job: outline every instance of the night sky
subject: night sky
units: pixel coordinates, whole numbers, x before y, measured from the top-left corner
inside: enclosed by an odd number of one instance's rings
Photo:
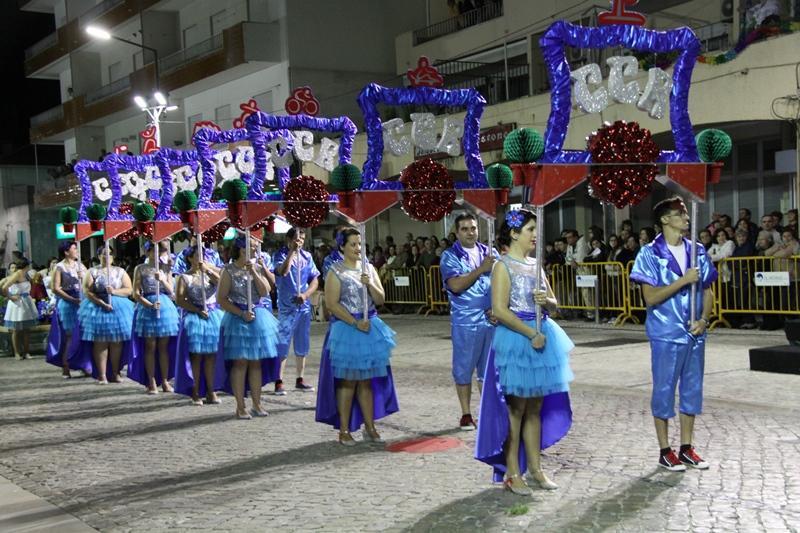
[[[3,120],[3,126],[0,132],[0,164],[34,164],[34,148],[29,143],[29,117],[58,105],[60,101],[58,80],[27,79],[24,73],[24,50],[31,45],[55,31],[53,15],[21,11],[17,6],[17,0],[3,0],[0,9],[0,48],[3,86],[0,113]],[[64,159],[63,146],[43,146],[38,147],[39,164],[58,165]]]

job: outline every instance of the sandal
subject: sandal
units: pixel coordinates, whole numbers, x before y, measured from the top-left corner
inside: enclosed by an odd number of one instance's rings
[[[340,431],[338,439],[339,444],[350,447],[356,445],[356,441],[353,438],[350,432],[344,432]]]
[[[541,489],[546,490],[555,490],[559,488],[558,485],[548,478],[546,474],[541,470],[529,470],[529,478],[537,483]]]
[[[530,496],[533,494],[531,489],[525,482],[521,475],[517,474],[509,477],[505,479],[504,484],[505,489],[515,494],[523,496]],[[523,487],[515,486],[514,483],[514,479],[518,479],[522,483]]]

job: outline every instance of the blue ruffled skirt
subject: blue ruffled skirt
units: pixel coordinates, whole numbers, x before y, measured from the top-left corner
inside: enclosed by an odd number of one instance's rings
[[[78,317],[81,323],[82,333],[82,341],[119,342],[130,340],[132,335],[134,306],[133,302],[125,297],[114,295],[112,299],[113,310],[107,311],[92,302],[87,298],[83,299],[79,307]]]
[[[525,398],[540,397],[562,392],[569,392],[569,383],[575,378],[569,366],[569,352],[574,348],[574,344],[560,326],[551,319],[542,321],[542,332],[546,338],[545,347],[539,352],[532,347],[530,339],[502,325],[497,326],[492,345],[495,355],[495,365],[499,374],[500,385],[504,394]],[[525,324],[533,328],[537,325],[535,320],[525,320]]]
[[[78,318],[79,304],[75,304],[59,298],[57,302],[58,315],[63,329],[70,332],[73,330],[78,322]]]
[[[183,326],[183,334],[186,338],[189,353],[194,354],[216,354],[219,347],[220,329],[224,313],[221,309],[209,310],[207,319],[203,319],[200,315],[193,313],[185,313]]]
[[[396,333],[385,323],[378,316],[369,319],[371,325],[369,332],[365,333],[341,321],[337,320],[331,324],[327,344],[330,355],[331,364],[335,378],[349,380],[363,380],[386,376],[392,349],[397,345],[394,339]]]
[[[226,360],[257,360],[277,357],[278,327],[278,322],[269,310],[262,307],[254,307],[255,319],[249,323],[235,315],[225,312],[221,322],[222,334],[223,353]]]
[[[180,318],[176,307],[173,301],[165,294],[162,293],[158,295],[158,301],[160,304],[160,317],[157,317],[157,313],[155,309],[140,304],[136,306],[136,319],[135,326],[136,334],[141,337],[171,337],[177,335],[180,327]],[[157,295],[153,294],[145,297],[149,302],[154,303]]]

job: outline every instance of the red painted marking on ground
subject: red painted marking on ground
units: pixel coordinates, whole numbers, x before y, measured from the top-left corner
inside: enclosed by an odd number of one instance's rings
[[[445,437],[426,437],[394,443],[386,447],[386,450],[390,452],[423,453],[435,453],[444,451],[450,449],[460,447],[464,444],[460,439]]]

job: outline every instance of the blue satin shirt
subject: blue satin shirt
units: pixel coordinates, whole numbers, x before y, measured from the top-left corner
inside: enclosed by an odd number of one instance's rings
[[[692,337],[689,332],[691,286],[685,286],[671,297],[657,305],[647,307],[646,332],[650,340],[687,344]],[[632,281],[657,287],[668,286],[682,277],[681,269],[668,247],[663,235],[659,234],[653,242],[642,247],[637,256],[630,277]],[[697,243],[697,266],[699,270],[700,278],[696,301],[696,319],[701,318],[703,306],[703,291],[711,286],[716,281],[718,273],[702,245]],[[691,255],[691,242],[684,238],[683,243],[686,250],[686,269],[690,269]]]
[[[484,273],[466,290],[460,293],[453,293],[448,286],[447,281],[452,278],[468,274],[478,268],[487,255],[491,253],[497,258],[499,254],[480,243],[475,243],[479,250],[479,262],[474,264],[470,257],[457,240],[456,243],[442,253],[440,263],[442,280],[450,301],[451,313],[451,323],[455,326],[476,326],[481,325],[490,326],[485,312],[491,308],[491,272]]]
[[[304,250],[299,250],[299,255],[295,254],[291,267],[285,276],[281,276],[276,273],[276,280],[278,308],[280,312],[289,312],[301,309],[310,309],[310,303],[307,299],[301,307],[292,300],[300,292],[305,292],[312,281],[321,275],[316,267],[310,253]],[[273,258],[273,271],[277,269],[286,259],[289,253],[288,248],[284,246],[276,252]],[[298,269],[298,259],[300,264],[300,288],[297,287]]]

